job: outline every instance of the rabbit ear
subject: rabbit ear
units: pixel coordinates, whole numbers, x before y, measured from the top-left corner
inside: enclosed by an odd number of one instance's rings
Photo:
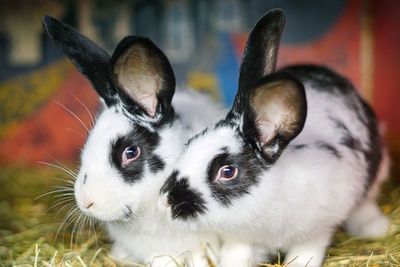
[[[239,85],[239,92],[243,93],[253,87],[255,83],[263,77],[272,73],[275,71],[279,45],[286,19],[284,13],[281,9],[273,9],[265,14],[255,25],[249,35],[243,55],[240,68]]]
[[[50,16],[47,15],[42,17],[42,24],[45,30],[54,42],[57,47],[69,58],[80,72],[89,80],[96,91],[103,99],[108,106],[112,105],[116,103],[115,93],[115,88],[110,77],[109,64],[110,57],[103,49],[71,27]]]
[[[141,107],[149,116],[153,117],[160,113],[161,115],[170,110],[172,97],[175,91],[175,77],[171,66],[167,58],[164,54],[153,42],[146,38],[135,36],[130,36],[123,39],[117,47],[111,59],[111,66],[115,79],[120,90],[121,99],[124,103],[128,111],[132,113],[137,112],[137,106]]]
[[[274,73],[258,82],[254,88],[250,90],[247,102],[237,109],[242,110],[243,119],[241,131],[244,137],[251,143],[253,147],[259,150],[264,158],[270,162],[274,162],[279,156],[288,143],[298,135],[303,128],[305,122],[307,109],[306,98],[303,85],[296,79],[290,75],[285,73]]]

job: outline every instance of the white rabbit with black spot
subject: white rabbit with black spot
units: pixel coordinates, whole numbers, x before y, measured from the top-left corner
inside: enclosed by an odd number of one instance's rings
[[[353,235],[365,237],[376,237],[386,233],[389,221],[380,211],[375,201],[379,185],[388,174],[389,160],[373,111],[362,99],[352,85],[343,77],[324,67],[309,65],[297,65],[275,71],[275,67],[279,44],[285,21],[284,13],[277,8],[265,14],[252,29],[247,42],[240,69],[239,89],[232,107],[226,118],[190,139],[176,167],[162,188],[160,198],[161,208],[167,212],[171,224],[179,229],[186,228],[195,231],[216,231],[221,235],[224,242],[221,252],[221,263],[222,267],[246,266],[268,261],[268,256],[276,256],[279,252],[286,255],[285,262],[293,261],[289,266],[321,266],[332,236],[337,227],[344,223],[346,229]]]
[[[81,154],[81,165],[74,186],[74,193],[77,206],[73,211],[90,217],[104,225],[113,241],[112,254],[118,257],[141,263],[152,263],[152,266],[175,266],[172,257],[191,266],[207,266],[207,261],[201,244],[209,243],[216,251],[219,244],[218,238],[214,233],[202,232],[186,232],[169,226],[157,207],[159,191],[167,175],[177,160],[189,136],[221,118],[225,112],[219,105],[213,103],[211,99],[198,92],[180,91],[173,97],[175,90],[175,77],[169,62],[163,52],[147,38],[136,36],[125,37],[119,44],[111,57],[100,47],[70,27],[49,16],[45,16],[42,21],[44,28],[54,42],[71,60],[80,72],[90,81],[102,100],[102,110],[90,132]]]

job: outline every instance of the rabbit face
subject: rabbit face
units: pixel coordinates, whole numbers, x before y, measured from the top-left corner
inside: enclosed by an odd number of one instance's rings
[[[180,140],[174,140],[174,136],[167,131],[155,132],[139,124],[134,123],[124,115],[111,109],[107,109],[102,112],[90,134],[81,155],[81,167],[75,185],[75,196],[78,207],[85,213],[102,221],[129,220],[135,215],[139,215],[139,209],[149,201],[154,194],[154,188],[159,188],[160,179],[168,164],[174,161],[174,156],[177,152],[165,144],[160,144],[163,135],[170,142],[178,143]]]
[[[249,193],[252,187],[257,184],[258,177],[264,165],[264,161],[259,159],[256,153],[245,142],[237,129],[233,129],[224,123],[220,123],[215,127],[209,129],[202,134],[190,140],[183,155],[179,161],[177,168],[168,178],[161,190],[162,197],[167,205],[169,214],[174,219],[188,221],[190,222],[204,219],[209,222],[219,218],[225,220],[218,215],[224,214],[227,207],[233,205],[236,200]],[[264,167],[268,167],[266,163]]]

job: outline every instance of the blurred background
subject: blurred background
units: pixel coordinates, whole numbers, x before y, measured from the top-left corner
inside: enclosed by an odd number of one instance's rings
[[[74,241],[69,233],[75,229],[74,218],[66,218],[63,224],[62,214],[72,206],[61,198],[45,192],[64,189],[54,185],[71,186],[68,182],[53,178],[72,179],[58,169],[66,167],[74,169],[78,168],[79,153],[86,137],[85,127],[91,128],[90,112],[95,114],[99,104],[98,97],[89,83],[58,50],[44,33],[40,21],[43,14],[49,14],[74,27],[111,53],[119,41],[126,35],[142,35],[150,38],[166,53],[172,64],[180,87],[190,87],[211,94],[215,100],[230,106],[236,92],[241,55],[250,29],[263,14],[270,9],[280,7],[286,12],[287,22],[278,59],[278,67],[296,63],[314,63],[328,66],[350,79],[362,95],[373,107],[387,129],[386,135],[393,161],[392,181],[385,185],[385,198],[379,202],[384,212],[391,215],[392,229],[385,243],[370,243],[367,248],[361,243],[342,242],[346,237],[343,232],[329,252],[331,262],[336,254],[340,260],[344,252],[339,244],[349,244],[347,255],[364,255],[370,264],[372,250],[378,260],[386,259],[389,244],[393,240],[393,247],[398,248],[400,233],[400,195],[399,181],[400,151],[400,0],[186,0],[0,0],[0,265],[11,266],[33,262],[37,244],[41,250],[40,259],[48,263],[76,258],[76,254],[60,255],[64,248],[64,240]],[[89,234],[79,252],[86,264],[97,256],[103,260],[97,266],[105,266],[109,255],[98,250]],[[109,249],[109,242],[103,237],[100,244],[101,248]],[[56,239],[58,228],[63,238]],[[400,255],[398,250],[398,261],[390,266],[398,266]],[[51,169],[47,164],[57,164]],[[43,192],[45,197],[36,199]]]
[[[69,164],[77,163],[80,148],[85,140],[84,127],[62,107],[67,107],[86,123],[90,122],[85,106],[93,113],[98,106],[98,99],[88,82],[77,72],[69,61],[63,56],[44,33],[40,21],[42,15],[49,14],[73,26],[111,53],[119,41],[126,35],[141,35],[151,38],[168,56],[174,68],[179,86],[187,86],[210,93],[214,98],[230,106],[237,89],[238,71],[241,56],[249,30],[262,15],[271,8],[280,7],[286,11],[287,21],[279,57],[278,65],[282,66],[294,63],[315,63],[327,65],[351,80],[387,125],[391,147],[400,147],[398,139],[400,135],[400,92],[398,79],[400,67],[400,2],[395,0],[305,0],[301,1],[291,0],[164,0],[154,1],[94,0],[22,0],[6,1],[2,0],[0,13],[0,165],[17,164],[37,165],[37,161],[58,161]]]

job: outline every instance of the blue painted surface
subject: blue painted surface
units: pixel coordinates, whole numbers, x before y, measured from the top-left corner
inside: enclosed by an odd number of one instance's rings
[[[269,9],[279,7],[285,10],[288,20],[283,36],[283,43],[304,43],[316,39],[332,26],[335,20],[342,12],[348,0],[325,1],[315,0],[254,0],[250,1],[238,0],[215,0],[187,1],[177,0],[176,12],[187,12],[191,14],[190,19],[181,23],[192,25],[194,33],[187,38],[195,38],[195,46],[193,51],[200,51],[208,46],[207,42],[212,38],[216,38],[218,42],[220,58],[214,56],[212,51],[207,59],[214,68],[216,76],[220,79],[223,99],[227,105],[231,104],[237,88],[238,72],[238,65],[229,36],[237,31],[242,32],[250,29],[259,18]],[[173,19],[175,16],[167,16],[165,12],[170,12],[171,1],[135,1],[131,2],[105,0],[93,2],[91,20],[107,51],[112,52],[118,41],[112,39],[121,3],[133,13],[128,22],[131,34],[147,36],[163,49],[166,39],[165,19]],[[0,32],[0,81],[40,68],[63,56],[47,37],[42,33],[42,48],[43,59],[35,66],[13,66],[8,60],[8,54],[10,43],[7,36],[4,32]],[[77,9],[79,5],[77,0],[65,1],[55,0],[65,5],[66,14],[60,19],[73,26],[78,25]],[[178,82],[184,82],[188,71],[196,68],[195,55],[191,55],[185,62],[172,62],[173,66],[177,71]],[[232,16],[240,16],[240,25],[236,29],[224,28],[217,25],[230,23]],[[226,3],[238,4],[240,12],[231,15],[231,5]],[[177,34],[185,31],[178,30],[184,26],[177,23]],[[179,40],[186,40],[183,35]],[[185,44],[181,44],[182,49],[185,49]],[[2,9],[8,9],[5,4]],[[222,8],[221,12],[214,12]]]
[[[239,63],[236,59],[233,43],[231,42],[229,34],[225,33],[218,34],[219,40],[221,44],[220,55],[215,66],[216,66],[216,71],[223,101],[226,105],[226,106],[230,107],[233,102],[235,96],[237,91],[238,86],[239,68]]]

